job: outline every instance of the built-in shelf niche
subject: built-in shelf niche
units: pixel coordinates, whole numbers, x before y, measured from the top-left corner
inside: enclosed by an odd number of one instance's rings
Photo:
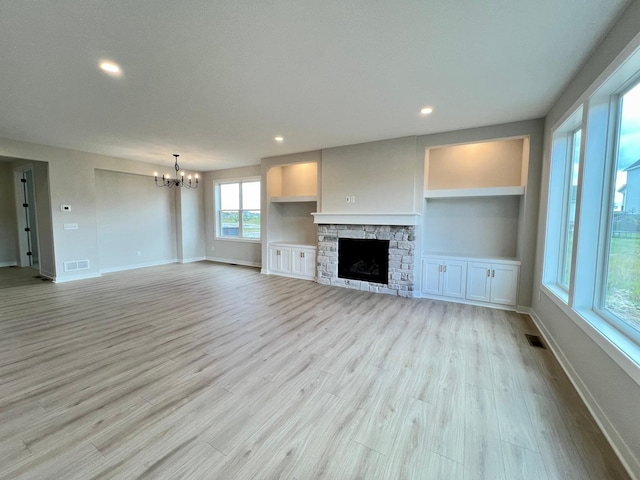
[[[427,150],[425,161],[425,198],[497,196],[523,195],[527,179],[529,142],[528,138],[514,138],[459,145],[438,147]]]
[[[267,189],[268,197],[271,202],[283,203],[306,202],[313,202],[317,200],[317,165],[314,161],[313,163],[299,163],[287,165],[271,167],[267,173]]]
[[[313,245],[317,244],[317,228],[310,213],[317,211],[317,197],[318,167],[316,162],[306,162],[272,166],[267,172],[267,192],[269,213],[268,242],[286,242],[294,244]]]
[[[500,196],[498,197],[483,197],[473,198],[469,197],[433,199],[427,201],[424,223],[425,234],[424,251],[443,253],[448,255],[475,256],[498,258],[516,258],[517,252],[518,229],[520,206],[520,196]]]
[[[444,146],[428,149],[425,156],[425,170],[424,243],[424,252],[437,252],[471,257],[478,256],[493,258],[516,258],[518,250],[518,236],[527,179],[529,152],[529,138],[524,137],[495,140],[468,144]]]

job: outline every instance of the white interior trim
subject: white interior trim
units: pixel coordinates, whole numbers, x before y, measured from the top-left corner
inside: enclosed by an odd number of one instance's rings
[[[395,226],[418,225],[420,213],[391,213],[387,214],[371,213],[322,213],[316,212],[311,214],[314,216],[314,224],[333,224],[356,225],[391,225]]]

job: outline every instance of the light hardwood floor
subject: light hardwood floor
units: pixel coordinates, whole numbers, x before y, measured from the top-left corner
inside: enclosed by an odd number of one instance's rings
[[[550,351],[530,348],[523,334],[537,333],[529,317],[509,312],[421,299],[407,299],[319,285],[312,282],[260,275],[256,269],[202,262],[142,269],[106,275],[101,278],[62,284],[40,283],[0,289],[0,478],[67,479],[119,478],[270,479],[582,479],[622,479],[629,478]]]

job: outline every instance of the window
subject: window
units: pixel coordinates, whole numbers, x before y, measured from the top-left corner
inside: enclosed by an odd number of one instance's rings
[[[567,167],[569,171],[567,175],[568,184],[565,187],[564,197],[565,197],[562,227],[563,228],[562,243],[562,248],[560,258],[561,262],[558,281],[561,286],[568,290],[570,283],[571,266],[573,245],[578,184],[578,174],[580,162],[581,134],[583,130],[579,129],[569,135],[567,158]]]
[[[581,106],[558,127],[552,136],[551,170],[548,217],[547,222],[547,247],[545,253],[545,284],[556,291],[562,296],[564,301],[568,303],[568,294],[571,282],[571,270],[576,222],[576,211],[579,186],[579,170],[581,162],[582,122],[583,109]]]
[[[609,215],[606,253],[604,257],[605,282],[604,289],[604,310],[624,322],[630,327],[640,332],[640,83],[637,83],[619,97],[619,118],[616,135],[617,150],[613,170],[611,192],[608,205]]]
[[[261,213],[260,208],[260,182],[256,180],[240,181],[241,182],[218,183],[216,187],[217,209],[217,237],[256,240],[261,239],[260,226]]]

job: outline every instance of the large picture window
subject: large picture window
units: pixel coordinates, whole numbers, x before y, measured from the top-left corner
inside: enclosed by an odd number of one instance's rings
[[[259,240],[261,238],[260,227],[260,181],[251,180],[223,183],[218,183],[216,188],[217,208],[217,236],[223,238],[229,238]]]
[[[616,135],[617,151],[609,201],[608,244],[605,261],[604,309],[640,333],[640,83],[636,83],[633,87],[620,96],[619,105],[619,121]]]

